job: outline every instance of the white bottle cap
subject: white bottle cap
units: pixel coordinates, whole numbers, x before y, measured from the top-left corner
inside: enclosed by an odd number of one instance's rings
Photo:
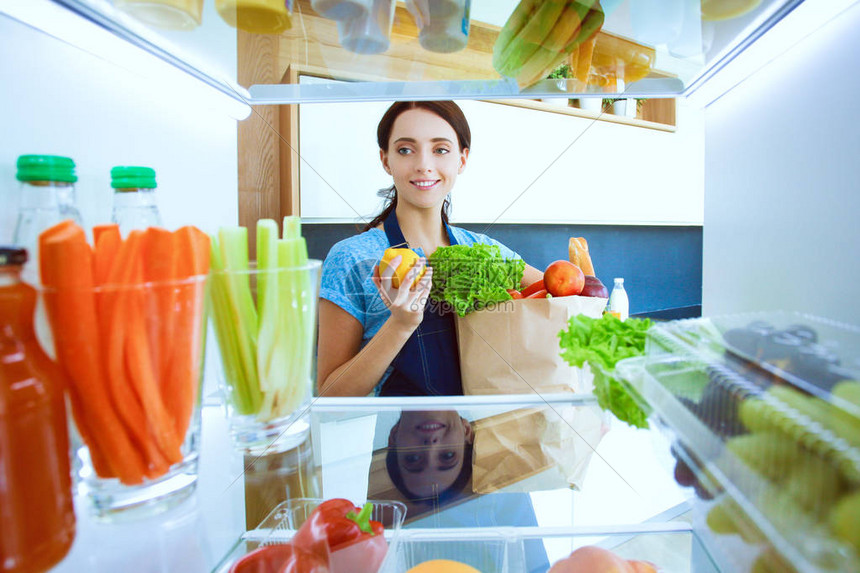
[[[624,281],[624,279],[622,278],[614,278],[614,282],[617,283],[623,283]]]

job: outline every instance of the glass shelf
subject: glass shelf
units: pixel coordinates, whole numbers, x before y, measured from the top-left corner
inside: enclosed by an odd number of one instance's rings
[[[189,30],[168,30],[145,23],[110,0],[52,0],[57,4],[190,74],[231,97],[252,105],[348,101],[420,99],[498,99],[556,97],[632,97],[653,98],[687,96],[803,1],[799,0],[750,0],[751,9],[742,15],[701,13],[699,0],[603,0],[604,24],[597,35],[587,79],[543,80],[521,86],[514,78],[504,77],[493,68],[493,48],[501,30],[519,2],[515,0],[470,0],[468,45],[455,53],[435,53],[421,47],[417,22],[401,1],[396,4],[388,49],[379,54],[362,54],[344,49],[336,22],[316,14],[309,0],[294,1],[291,28],[279,34],[249,34],[230,27],[215,8],[216,0],[204,0],[201,24]],[[344,80],[333,85],[303,84],[296,79],[302,74]],[[164,5],[172,0],[151,0]]]

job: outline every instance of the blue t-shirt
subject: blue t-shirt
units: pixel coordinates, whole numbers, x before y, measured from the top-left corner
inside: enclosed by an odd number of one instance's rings
[[[363,326],[362,347],[374,336],[389,317],[390,313],[372,280],[373,269],[382,257],[385,250],[391,246],[384,231],[376,228],[336,243],[329,252],[322,265],[320,297],[334,303],[356,318]],[[521,259],[519,255],[501,243],[487,236],[450,225],[451,231],[459,245],[471,245],[479,243],[499,246],[502,256],[507,259]],[[420,247],[414,250],[422,257],[426,256]]]

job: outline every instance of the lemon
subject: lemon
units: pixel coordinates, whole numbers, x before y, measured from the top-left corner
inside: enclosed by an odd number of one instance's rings
[[[735,18],[745,14],[757,7],[761,4],[761,0],[701,0],[701,14],[702,20],[713,21],[725,20]]]
[[[379,265],[380,274],[389,267],[390,261],[400,254],[402,260],[396,269],[392,279],[392,285],[398,289],[401,283],[412,266],[418,261],[419,257],[415,252],[407,248],[388,248],[384,253]],[[420,274],[413,282],[410,288],[415,286],[427,269],[423,269]]]

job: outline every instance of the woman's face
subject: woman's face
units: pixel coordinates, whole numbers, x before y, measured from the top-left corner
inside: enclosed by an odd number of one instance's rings
[[[390,437],[390,447],[396,448],[397,462],[407,490],[418,497],[425,498],[434,497],[452,485],[459,476],[464,464],[472,461],[463,459],[466,442],[472,440],[471,426],[466,420],[462,419],[456,411],[404,411],[398,423],[392,429]]]
[[[417,108],[402,112],[393,124],[387,150],[380,150],[381,160],[386,171],[392,175],[398,194],[398,199],[420,209],[439,209],[445,198],[452,188],[457,177],[465,167],[469,149],[460,150],[457,136],[452,126],[439,116],[425,109]]]

